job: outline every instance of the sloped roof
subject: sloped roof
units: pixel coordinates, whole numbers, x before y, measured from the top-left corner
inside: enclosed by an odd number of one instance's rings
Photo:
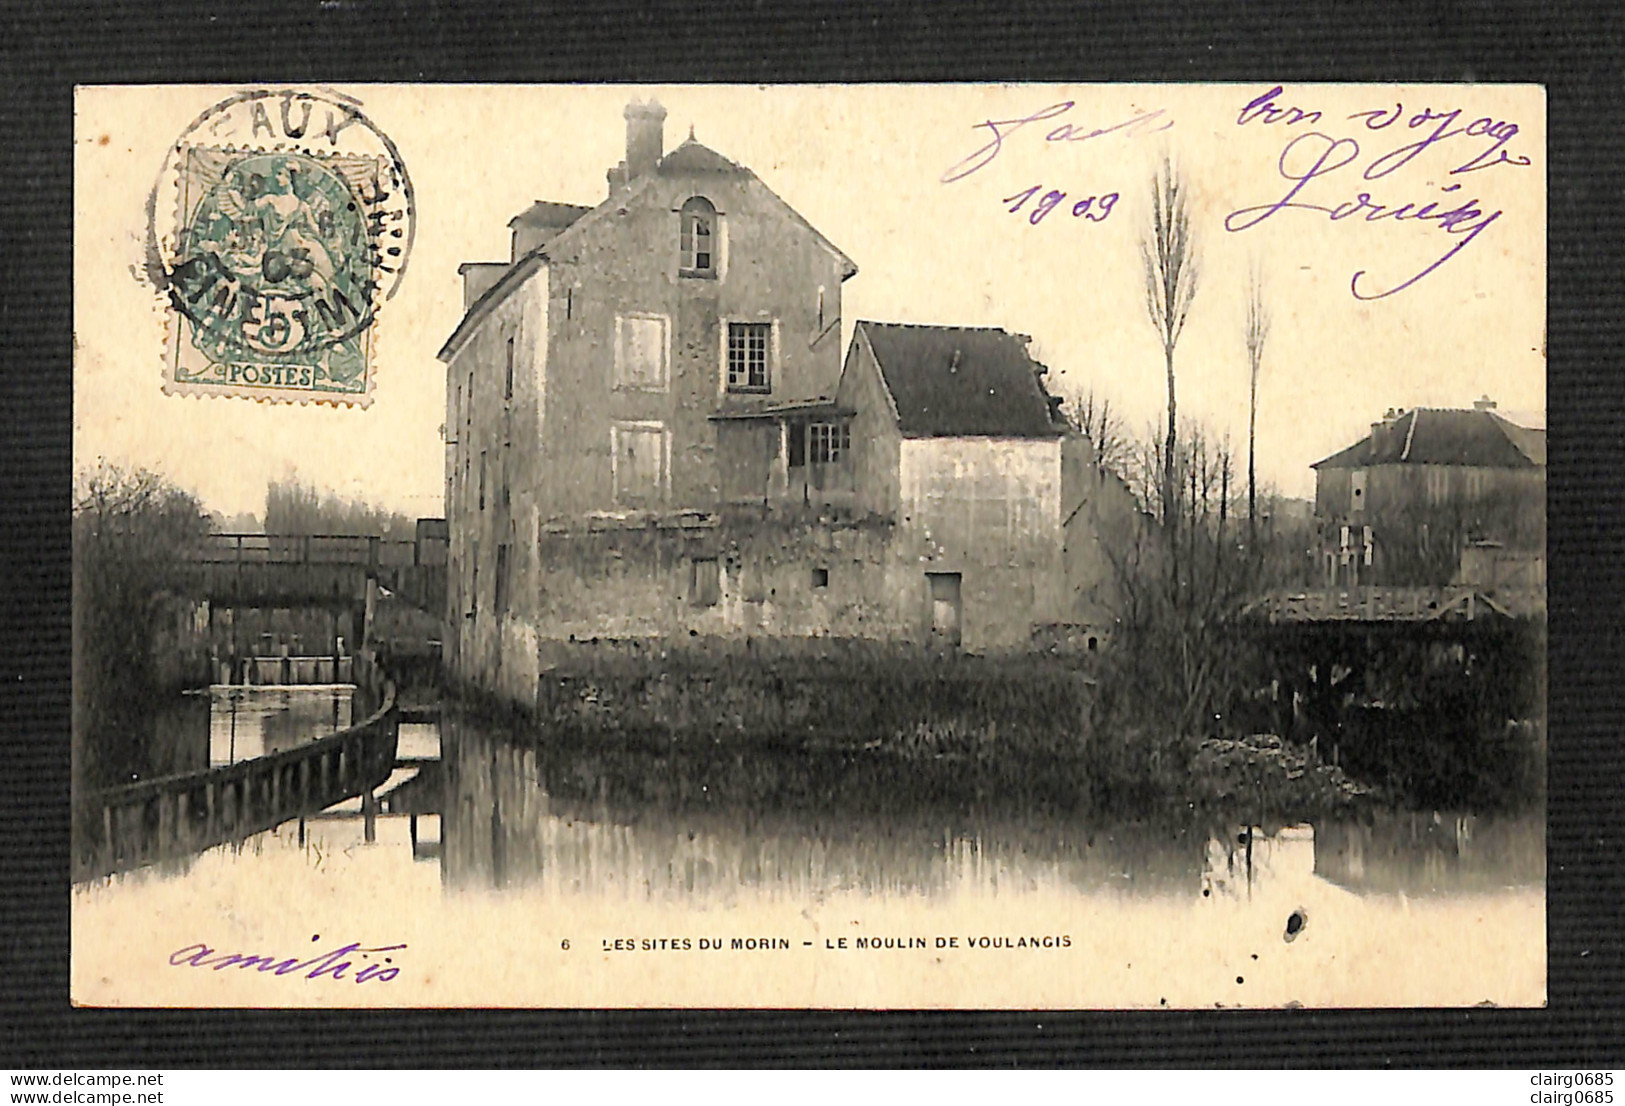
[[[791,218],[799,223],[840,260],[842,281],[856,274],[857,266],[851,259],[749,170],[731,161],[690,137],[658,162],[654,173],[640,176],[624,190],[616,191],[594,207],[548,201],[535,201],[530,208],[509,222],[509,226],[524,225],[558,228],[560,232],[513,261],[511,268],[471,305],[438,354],[440,359],[449,362],[488,311],[554,251],[559,250],[612,211],[621,211],[631,199],[644,190],[652,177],[704,173],[729,173],[751,180]]]
[[[900,431],[906,437],[982,436],[1032,438],[1056,437],[1065,429],[1052,420],[1050,403],[1022,339],[999,328],[973,328],[860,322],[856,324],[869,343],[896,408]]]
[[[1546,431],[1518,426],[1488,410],[1470,410],[1417,408],[1400,415],[1375,447],[1370,435],[1311,466],[1315,468],[1352,468],[1386,464],[1423,464],[1499,468],[1528,468],[1546,465]]]
[[[750,175],[748,170],[724,157],[690,137],[669,154],[661,158],[655,171],[662,175],[679,175],[691,173],[726,173]]]
[[[533,202],[532,206],[508,222],[510,227],[520,225],[563,229],[594,209],[589,206],[549,201],[538,200]]]
[[[803,216],[774,192],[750,169],[732,161],[694,139],[692,135],[670,153],[664,156],[657,165],[655,175],[668,177],[695,174],[723,174],[736,176],[755,182],[764,194],[776,203],[786,215],[802,225],[821,244],[840,260],[843,281],[856,274],[857,266],[844,252],[826,237]]]

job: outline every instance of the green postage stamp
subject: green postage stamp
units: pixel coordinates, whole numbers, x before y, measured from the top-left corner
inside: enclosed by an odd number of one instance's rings
[[[355,101],[321,92],[243,92],[208,109],[172,146],[154,198],[149,270],[168,298],[169,323],[165,351],[165,391],[171,394],[229,395],[272,401],[370,404],[373,389],[375,331],[382,306],[398,285],[410,256],[414,214],[409,176],[391,141],[364,117]],[[165,189],[173,189],[173,208],[157,199]],[[159,212],[173,210],[172,222],[163,226]]]

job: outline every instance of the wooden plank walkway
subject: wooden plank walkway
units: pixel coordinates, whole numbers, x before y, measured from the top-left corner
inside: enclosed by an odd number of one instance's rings
[[[395,685],[367,653],[356,654],[357,698],[373,709],[363,721],[327,737],[294,748],[216,768],[140,782],[76,797],[73,880],[88,880],[202,852],[213,847],[242,840],[293,819],[312,815],[344,799],[361,796],[368,812],[376,811],[371,792],[387,780],[395,765],[399,722]]]

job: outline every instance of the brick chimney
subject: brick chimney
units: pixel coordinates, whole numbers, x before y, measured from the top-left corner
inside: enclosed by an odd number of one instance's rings
[[[667,112],[657,101],[651,100],[646,104],[635,100],[626,106],[623,113],[626,120],[626,145],[625,178],[629,184],[653,169],[664,153],[663,124]]]
[[[1486,395],[1474,401],[1473,407],[1475,411],[1482,411],[1493,410],[1497,408],[1497,403]]]

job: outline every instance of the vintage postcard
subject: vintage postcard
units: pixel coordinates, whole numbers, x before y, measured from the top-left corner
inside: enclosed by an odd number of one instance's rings
[[[1544,1005],[1546,998],[1545,92],[1534,86],[1276,84],[1243,85],[80,87],[75,98],[73,1002],[88,1006],[1071,1008]]]

